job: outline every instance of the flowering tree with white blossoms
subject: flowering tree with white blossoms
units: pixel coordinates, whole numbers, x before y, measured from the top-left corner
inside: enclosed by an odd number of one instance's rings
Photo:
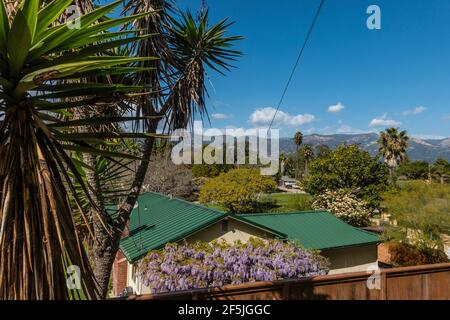
[[[340,219],[356,227],[367,227],[370,223],[371,212],[369,210],[366,203],[362,200],[358,199],[355,195],[345,190],[332,191],[328,190],[323,193],[315,197],[315,200],[312,205],[315,210],[325,210],[330,212],[337,216]]]

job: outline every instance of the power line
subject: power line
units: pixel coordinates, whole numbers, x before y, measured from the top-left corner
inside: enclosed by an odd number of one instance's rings
[[[270,130],[273,124],[281,106],[284,100],[286,94],[293,79],[295,73],[307,44],[311,34],[317,21],[320,14],[322,8],[324,4],[325,0],[321,0],[321,2],[319,6],[313,21],[298,56],[291,73],[280,100],[275,113],[272,119],[269,127],[268,130]]]

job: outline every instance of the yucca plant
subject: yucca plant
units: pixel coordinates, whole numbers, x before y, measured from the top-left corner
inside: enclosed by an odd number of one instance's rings
[[[108,202],[108,196],[101,187],[101,178],[99,172],[87,169],[86,173],[87,179],[94,188],[95,200],[98,210],[93,216],[93,230],[96,240],[92,249],[95,276],[98,282],[98,287],[102,297],[106,297],[113,263],[119,248],[120,240],[142,188],[146,175],[158,174],[148,171],[150,159],[156,140],[155,135],[158,128],[163,129],[166,134],[175,129],[183,128],[191,124],[195,116],[207,118],[206,99],[207,93],[206,86],[207,80],[206,69],[222,72],[230,69],[230,63],[240,56],[240,52],[232,49],[234,42],[242,37],[227,35],[228,28],[231,24],[226,18],[218,23],[210,26],[208,12],[203,13],[198,21],[190,14],[180,12],[171,1],[161,0],[130,0],[125,2],[123,13],[127,14],[138,15],[151,11],[156,13],[129,24],[126,29],[141,30],[145,34],[154,34],[154,36],[130,44],[127,49],[131,52],[135,52],[140,56],[159,56],[160,60],[140,61],[139,65],[143,70],[137,74],[133,81],[134,85],[149,88],[150,92],[146,95],[140,95],[133,105],[136,109],[137,115],[145,117],[149,120],[141,123],[141,128],[148,136],[142,140],[141,155],[142,159],[137,166],[130,184],[127,196],[122,199],[115,214],[111,216],[107,211],[104,204]],[[99,157],[88,156],[85,162],[89,168],[98,168]],[[102,219],[95,219],[102,216],[109,220],[108,230],[102,227]],[[151,71],[144,70],[150,67]]]
[[[75,112],[88,108],[94,110],[148,93],[148,87],[130,84],[87,82],[88,78],[121,74],[133,79],[135,73],[150,70],[137,64],[156,58],[146,57],[133,57],[107,53],[116,48],[148,38],[147,34],[135,35],[135,30],[115,31],[119,26],[151,14],[147,12],[138,15],[113,18],[106,16],[122,2],[117,1],[97,9],[78,18],[70,24],[57,21],[73,0],[55,0],[42,7],[39,0],[25,0],[15,9],[15,13],[7,15],[5,0],[0,1],[0,276],[0,299],[67,299],[74,296],[66,286],[65,274],[69,265],[77,265],[81,272],[80,278],[84,295],[88,298],[100,298],[90,264],[76,229],[69,196],[81,207],[75,184],[81,187],[86,195],[90,194],[71,155],[75,152],[123,158],[136,158],[128,155],[109,151],[96,147],[109,139],[148,137],[148,135],[129,132],[108,131],[96,132],[79,130],[94,124],[107,124],[130,120],[130,118],[104,115],[100,117],[79,117],[75,120],[69,120]],[[104,223],[106,231],[107,223],[103,217],[99,217]]]

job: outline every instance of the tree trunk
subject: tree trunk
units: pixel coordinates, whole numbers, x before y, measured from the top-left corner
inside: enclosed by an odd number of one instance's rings
[[[131,189],[130,193],[124,202],[120,205],[117,219],[112,224],[112,228],[105,229],[100,219],[94,221],[94,225],[95,243],[93,248],[94,274],[97,281],[98,290],[100,294],[99,299],[105,299],[107,296],[112,269],[113,264],[120,245],[121,236],[129,220],[131,213],[140,194],[142,187],[149,165],[155,139],[152,137],[145,140],[141,162],[136,173]],[[154,120],[148,133],[155,133],[158,123]]]
[[[86,169],[86,178],[89,185],[90,186],[89,193],[94,205],[91,209],[92,222],[93,226],[93,232],[95,237],[91,255],[93,261],[94,273],[97,282],[96,284],[98,292],[97,300],[106,298],[109,285],[109,279],[110,273],[106,272],[108,265],[113,263],[115,254],[110,254],[118,249],[115,244],[117,243],[114,238],[113,232],[110,228],[110,224],[105,223],[107,216],[106,210],[99,178],[95,170]],[[97,163],[97,159],[95,155],[89,154],[84,154],[83,158],[85,163],[91,168],[95,168]]]

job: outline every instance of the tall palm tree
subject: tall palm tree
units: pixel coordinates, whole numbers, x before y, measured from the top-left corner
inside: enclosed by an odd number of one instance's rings
[[[89,298],[99,297],[97,288],[87,255],[75,227],[74,212],[68,199],[72,197],[77,205],[81,203],[75,182],[89,195],[88,188],[80,175],[72,152],[96,154],[112,157],[137,159],[129,155],[105,151],[95,147],[100,142],[106,142],[111,139],[148,137],[149,134],[108,132],[80,132],[77,128],[94,123],[122,122],[127,119],[112,117],[94,118],[90,117],[68,120],[74,111],[89,107],[95,109],[126,100],[133,100],[136,94],[146,94],[147,87],[114,83],[89,83],[79,80],[94,76],[120,74],[134,80],[136,72],[143,72],[137,63],[156,58],[105,55],[106,51],[150,37],[146,35],[136,35],[134,30],[123,32],[106,32],[121,25],[150,14],[115,18],[106,16],[121,4],[120,0],[97,9],[77,19],[79,28],[69,28],[67,24],[57,22],[60,16],[73,0],[55,0],[42,7],[40,0],[25,0],[12,12],[7,13],[4,0],[0,1],[0,220],[0,299],[66,299],[74,297],[74,293],[67,288],[65,275],[69,265],[77,265],[80,269],[80,278],[84,295]],[[103,225],[109,223],[102,218]]]
[[[314,157],[314,153],[313,148],[310,144],[303,146],[302,153],[305,160],[305,177],[306,179],[309,175],[309,165],[312,160]]]
[[[300,160],[299,155],[299,149],[303,142],[303,136],[302,132],[299,131],[294,134],[293,141],[296,146],[296,157],[295,155],[296,162],[295,171],[296,178],[299,178],[299,170],[300,172],[299,164]]]
[[[298,151],[303,142],[303,134],[299,131],[297,132],[296,132],[293,139],[294,143],[295,144],[297,149],[296,149],[298,153]]]
[[[394,174],[396,169],[406,158],[407,154],[408,144],[409,138],[406,131],[399,131],[398,128],[389,128],[381,132],[378,140],[379,154],[383,157],[384,161],[390,169],[390,176],[392,182],[394,179]]]

